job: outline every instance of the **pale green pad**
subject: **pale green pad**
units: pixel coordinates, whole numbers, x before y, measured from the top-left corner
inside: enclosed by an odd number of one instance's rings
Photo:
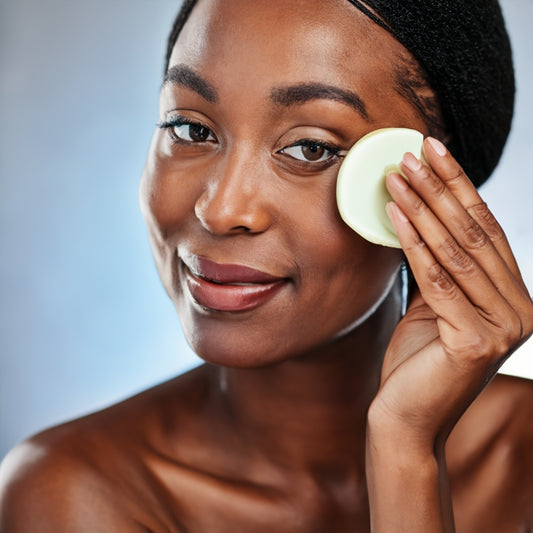
[[[339,170],[337,182],[337,205],[342,218],[346,224],[368,241],[385,246],[400,248],[400,244],[384,206],[392,199],[385,186],[386,174],[392,171],[400,172],[399,165],[405,153],[410,152],[420,159],[422,151],[423,134],[415,130],[403,128],[384,128],[372,132],[364,136],[349,150]]]

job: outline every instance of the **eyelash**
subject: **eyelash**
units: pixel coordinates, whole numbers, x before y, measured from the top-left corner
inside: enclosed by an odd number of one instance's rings
[[[158,128],[168,130],[173,141],[180,144],[193,144],[205,142],[212,142],[217,139],[210,128],[201,123],[182,116],[177,116],[167,120],[156,123]],[[205,129],[213,139],[197,140],[188,140],[180,138],[172,129],[182,126],[187,126],[187,125]]]
[[[285,154],[289,157],[293,158],[298,164],[310,166],[311,165],[315,168],[319,166],[328,166],[339,158],[344,157],[345,153],[339,146],[323,141],[311,139],[301,139],[280,150],[279,153]],[[331,154],[327,159],[319,161],[306,161],[298,159],[285,152],[287,149],[294,147],[322,148]]]
[[[308,169],[322,170],[330,166],[340,158],[344,157],[346,152],[338,146],[324,141],[312,139],[300,139],[276,152],[284,155],[292,160],[292,164]],[[199,144],[216,141],[216,137],[210,128],[197,121],[195,121],[183,116],[177,116],[165,121],[161,121],[156,124],[158,128],[168,130],[174,143],[189,145],[194,144]],[[299,159],[286,152],[288,148],[298,147],[317,148],[326,150],[330,155],[324,160],[319,160],[315,161]],[[172,129],[187,125],[205,129],[213,139],[199,140],[187,140],[179,137]]]

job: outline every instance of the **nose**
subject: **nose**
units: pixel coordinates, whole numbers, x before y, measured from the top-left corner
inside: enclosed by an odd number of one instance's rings
[[[268,184],[259,174],[264,172],[252,159],[234,154],[219,162],[207,180],[206,186],[197,200],[195,206],[195,214],[205,229],[215,235],[221,235],[245,233],[260,233],[269,228],[272,220],[267,197]]]

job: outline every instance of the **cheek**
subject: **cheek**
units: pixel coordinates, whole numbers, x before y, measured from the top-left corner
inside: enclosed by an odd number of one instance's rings
[[[302,271],[306,272],[308,286],[313,286],[312,297],[318,305],[317,310],[318,315],[327,316],[332,323],[332,327],[345,327],[365,315],[381,301],[395,278],[401,263],[402,255],[400,250],[371,244],[351,230],[341,219],[332,193],[328,205],[317,211],[314,219],[310,219],[308,236],[301,235]],[[327,315],[321,312],[325,307],[329,309]]]
[[[139,196],[141,211],[147,227],[154,258],[160,276],[169,296],[176,286],[175,279],[175,260],[177,241],[183,229],[194,210],[194,200],[197,191],[186,191],[192,188],[191,180],[186,180],[176,167],[176,163],[159,155],[155,148],[156,143],[152,142],[140,183]]]
[[[168,162],[149,156],[141,179],[140,194],[141,209],[146,222],[151,227],[157,228],[162,235],[170,234],[177,226],[182,224],[184,215],[194,210],[194,200],[196,192],[191,180],[184,179],[182,174],[174,166]]]
[[[192,164],[185,158],[177,157],[165,136],[164,132],[157,130],[154,134],[145,165],[140,185],[140,201],[142,214],[151,233],[156,238],[164,240],[178,233],[182,228],[186,220],[194,214],[195,203],[205,185],[203,176],[207,175],[206,169],[199,163]]]

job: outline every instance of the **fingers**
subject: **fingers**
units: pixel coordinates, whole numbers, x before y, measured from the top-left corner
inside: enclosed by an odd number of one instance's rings
[[[452,326],[464,330],[467,323],[495,327],[505,330],[503,336],[509,345],[533,329],[532,304],[521,278],[512,253],[503,232],[473,186],[449,153],[431,140],[425,140],[425,155],[430,166],[423,164],[410,154],[406,154],[401,168],[409,180],[409,184],[397,174],[391,173],[387,179],[387,185],[396,204],[387,208],[425,300],[439,316]]]
[[[423,212],[426,205],[453,237],[442,244],[457,261],[466,260],[470,257],[479,264],[502,294],[509,294],[512,299],[518,293],[527,294],[527,290],[522,279],[511,249],[503,232],[474,187],[452,156],[439,141],[430,138],[425,141],[424,147],[427,160],[432,166],[424,165],[411,154],[406,154],[402,167],[408,178],[419,199],[410,201],[415,203],[415,220],[408,215],[421,235],[436,231],[435,224],[428,226]]]
[[[482,302],[482,292],[488,287],[484,282],[479,289],[471,290],[470,286],[477,285],[472,281],[462,286],[434,256],[429,246],[421,237],[398,205],[392,203],[387,206],[387,210],[396,229],[403,249],[409,261],[423,298],[436,315],[442,344],[446,353],[456,357],[455,361],[462,365],[476,364],[481,360],[500,364],[524,332],[517,314],[502,297],[494,292],[494,287],[490,288],[486,300]],[[479,300],[484,308],[480,308],[472,300]]]
[[[401,244],[419,284],[425,278],[436,284],[441,291],[446,290],[439,296],[446,299],[459,287],[473,305],[483,310],[487,317],[493,311],[495,303],[501,303],[502,296],[491,279],[474,259],[460,246],[447,227],[443,225],[439,219],[426,204],[407,184],[399,175],[390,175],[388,182],[392,188],[402,189],[402,206],[409,218],[401,221],[404,240]],[[404,214],[398,209],[395,214],[398,219]],[[419,276],[415,272],[417,265],[421,266]],[[414,227],[407,225],[409,221]]]
[[[440,176],[445,186],[483,230],[499,253],[513,274],[525,288],[515,259],[503,230],[482,199],[477,190],[467,177],[461,167],[439,140],[430,137],[424,141],[424,156],[437,175]]]
[[[468,295],[473,304],[485,310],[488,316],[502,293],[508,295],[513,299],[519,298],[522,289],[488,236],[441,180],[433,172],[410,154],[406,154],[404,170],[408,174],[411,185],[418,187],[417,193],[399,176],[390,175],[388,182],[390,188],[402,193],[395,195],[409,219],[414,225],[423,242],[429,245],[435,257],[447,270]]]
[[[424,239],[397,204],[388,204],[387,210],[396,229],[401,243],[425,302],[448,324],[458,332],[467,325],[474,325],[477,330],[481,323],[480,319],[488,317],[495,309],[500,313],[508,314],[510,310],[485,274],[474,264],[467,266],[462,274],[459,261],[454,269],[443,257],[435,257],[438,253],[438,245],[433,244],[440,239],[439,234],[428,237],[434,224],[429,224],[430,227]],[[498,317],[492,316],[490,323],[496,322]],[[431,218],[431,213],[426,213],[426,218]],[[477,284],[471,281],[477,277]],[[433,253],[433,249],[437,250],[437,254]],[[482,312],[481,318],[478,311]]]

